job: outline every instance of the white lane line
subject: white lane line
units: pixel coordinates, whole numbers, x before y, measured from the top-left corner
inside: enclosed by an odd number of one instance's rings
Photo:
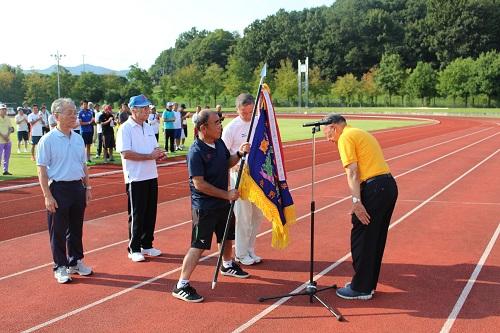
[[[496,133],[466,146],[458,149],[454,151],[417,167],[407,171],[395,177],[396,178],[407,174],[415,171],[423,167],[440,160],[446,157],[463,150],[476,144],[480,143],[485,140],[497,135],[500,133]],[[3,277],[0,277],[0,281],[13,277],[42,268],[47,267],[52,265],[52,263],[47,263],[41,265],[24,270],[19,272],[13,273]],[[343,176],[343,173],[314,182],[319,183],[335,178]],[[106,246],[102,247],[102,249],[126,242],[126,240],[125,240]],[[305,187],[310,186],[310,184],[306,184],[290,190],[291,192]],[[407,154],[403,154],[393,158],[397,158],[408,155]],[[96,252],[96,249],[93,249],[92,252]],[[344,200],[349,197],[347,197],[342,200]],[[158,230],[154,233],[159,232]],[[420,149],[416,151],[423,150]],[[180,198],[176,200],[183,199]],[[85,253],[90,253],[89,251]]]
[[[435,193],[420,204],[405,214],[389,226],[389,231],[396,226],[436,197],[470,173],[497,154],[500,150],[497,150],[491,154],[459,177]],[[287,301],[290,297],[282,298],[270,305],[271,311],[267,308],[233,331],[233,333],[238,333],[243,331],[254,324],[259,320],[276,308]],[[314,277],[315,281],[330,271],[352,255],[348,253]],[[308,282],[306,282],[296,289],[291,293],[298,292],[304,288],[305,288]],[[406,174],[406,172],[395,177],[398,178]],[[417,167],[415,170],[419,169],[421,167]]]
[[[153,282],[168,275],[179,271],[181,267],[175,269],[155,277],[113,294],[89,304],[71,311],[45,322],[30,328],[23,332],[32,332],[74,315],[98,305]],[[347,254],[326,268],[314,277],[315,281],[332,270],[350,257],[350,253]],[[493,156],[500,150],[497,150],[457,179],[444,187],[447,188],[474,170]],[[241,332],[240,328],[244,327],[248,328],[264,316],[260,313],[235,330],[234,332]],[[424,203],[415,208],[392,224],[389,228],[390,230],[424,205]],[[344,198],[336,201],[315,211],[319,212],[349,199],[350,195]],[[265,314],[267,314],[280,305],[286,302],[289,298],[285,300],[283,299],[278,300],[270,307],[274,307]],[[433,195],[425,201],[426,203],[436,196],[444,191],[444,188]],[[217,255],[217,251],[199,260],[206,260],[210,257]],[[297,218],[297,221],[302,220],[311,214],[309,213]],[[270,229],[262,233],[256,237],[260,237],[270,232],[273,229]],[[299,291],[305,287],[307,283],[307,282],[294,290]],[[401,175],[396,176],[398,179]],[[415,170],[419,169],[418,166]]]
[[[448,333],[451,329],[472,288],[477,279],[477,278],[493,247],[500,233],[500,223],[499,223],[492,237],[475,268],[468,281],[461,293],[454,307],[443,326],[440,332],[443,333]]]

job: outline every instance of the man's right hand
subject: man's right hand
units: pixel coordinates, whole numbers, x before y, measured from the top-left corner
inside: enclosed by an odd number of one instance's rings
[[[56,213],[55,212],[58,207],[58,205],[56,201],[52,195],[48,196],[50,197],[45,197],[45,205],[47,210],[52,213]]]
[[[234,201],[238,199],[239,197],[239,193],[237,189],[233,189],[227,192],[228,196],[227,199],[230,201]]]
[[[155,148],[151,154],[152,159],[155,160],[156,160],[163,157],[164,156],[164,152],[161,149]]]

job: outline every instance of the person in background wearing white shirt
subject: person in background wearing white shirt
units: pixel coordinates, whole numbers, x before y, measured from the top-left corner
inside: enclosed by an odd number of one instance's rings
[[[255,250],[255,245],[257,233],[263,219],[263,215],[259,208],[249,201],[240,198],[235,202],[234,211],[236,219],[236,229],[235,244],[236,260],[244,265],[251,265],[261,262],[262,258],[256,255]],[[224,129],[222,134],[222,138],[231,154],[237,151],[239,147],[242,143],[246,142],[249,132],[254,104],[254,99],[252,95],[245,93],[239,95],[236,99],[236,106],[238,117],[234,118]],[[234,187],[236,183],[238,173],[239,165],[232,168],[230,174],[231,186]]]
[[[148,117],[148,123],[150,124],[154,131],[156,139],[159,141],[159,134],[160,118],[159,114],[158,114],[155,106],[154,105],[150,105],[150,113]]]
[[[144,255],[153,256],[159,256],[161,251],[153,247],[154,233],[156,221],[158,190],[158,175],[156,162],[166,159],[166,153],[159,148],[152,128],[146,121],[149,115],[149,107],[152,103],[143,95],[130,97],[128,105],[131,111],[131,115],[124,123],[120,124],[117,135],[117,151],[121,153],[123,171],[128,199],[129,229],[128,257],[134,262],[145,261]]]
[[[173,125],[174,129],[175,148],[176,152],[178,150],[182,150],[180,146],[181,142],[182,130],[182,126],[181,115],[178,109],[178,103],[174,102],[172,110],[174,114],[175,118]]]
[[[48,112],[45,104],[42,104],[40,114],[41,112],[43,122],[42,129],[42,136],[50,131],[49,125],[48,118],[50,115],[50,113]]]
[[[28,152],[27,151],[27,147],[29,138],[28,119],[28,116],[25,115],[22,107],[18,107],[17,110],[18,114],[15,117],[15,121],[17,126],[17,130],[18,146],[17,153],[21,153],[21,144],[24,140],[24,153]]]
[[[102,126],[99,120],[99,117],[103,114],[100,110],[100,105],[96,103],[95,106],[95,121],[96,125],[97,141],[98,141],[97,145],[97,149],[95,159],[100,158],[102,150],[103,145],[103,141]]]
[[[83,263],[84,254],[82,241],[83,229],[83,223],[85,208],[91,199],[88,169],[86,165],[86,158],[84,142],[81,136],[74,133],[72,129],[76,120],[76,106],[70,98],[60,98],[53,102],[51,109],[57,120],[57,128],[42,137],[39,143],[37,154],[37,165],[39,181],[45,200],[45,205],[48,212],[48,225],[52,254],[54,262],[54,277],[58,283],[66,283],[72,280],[69,274],[78,274],[82,276],[92,275],[93,271]]]
[[[40,114],[37,103],[32,106],[32,113],[30,113],[28,117],[28,121],[31,126],[31,142],[32,146],[31,151],[31,159],[35,162],[35,150],[37,145],[43,134],[43,126],[44,126],[42,113]]]

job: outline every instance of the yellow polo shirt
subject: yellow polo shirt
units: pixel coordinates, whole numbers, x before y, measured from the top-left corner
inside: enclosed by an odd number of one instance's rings
[[[6,116],[2,118],[0,115],[0,133],[3,135],[8,135],[9,133],[9,128],[12,127],[11,122],[8,116],[6,114]],[[0,143],[3,144],[7,142],[1,135],[0,138]]]
[[[364,130],[347,125],[344,129],[338,140],[338,148],[341,160],[344,168],[357,161],[359,175],[361,182],[378,175],[385,174],[390,172],[389,168],[384,158],[382,150],[378,142],[373,135]]]

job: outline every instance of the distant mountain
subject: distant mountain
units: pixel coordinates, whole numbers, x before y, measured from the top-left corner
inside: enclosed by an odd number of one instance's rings
[[[98,75],[110,74],[114,74],[120,76],[126,76],[129,70],[121,70],[117,71],[103,67],[91,65],[92,64],[85,64],[85,66],[81,65],[76,66],[72,67],[63,67],[66,69],[73,75],[79,75],[85,70],[85,72],[91,72]],[[29,73],[36,72],[42,74],[50,74],[57,71],[57,65],[53,65],[43,70],[34,69],[32,70],[24,70],[25,73]]]

